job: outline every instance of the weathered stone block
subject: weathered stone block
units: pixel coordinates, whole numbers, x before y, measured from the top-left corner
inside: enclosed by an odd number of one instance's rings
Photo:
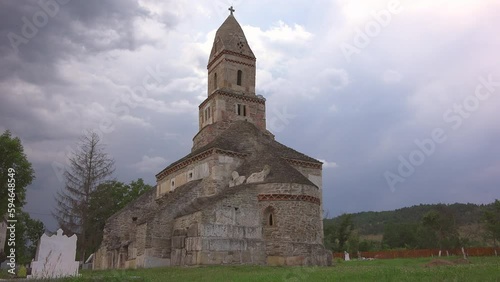
[[[291,266],[295,266],[304,265],[304,259],[306,259],[302,256],[292,256],[290,257],[286,257],[285,264]]]
[[[125,268],[129,268],[134,269],[136,268],[136,261],[134,258],[133,260],[129,260],[125,262]]]
[[[250,183],[263,182],[267,176],[270,172],[270,168],[269,165],[265,165],[263,170],[261,172],[257,172],[250,175],[246,181],[246,183]]]
[[[197,237],[199,235],[198,228],[198,224],[196,223],[194,224],[193,224],[188,228],[187,232],[187,236],[190,237]]]
[[[208,265],[213,265],[222,264],[224,259],[225,253],[221,252],[203,252],[201,256],[201,264]]]
[[[144,263],[144,267],[147,268],[159,267],[170,266],[171,264],[171,263],[170,259],[161,258],[149,256],[147,257],[145,257]]]
[[[285,258],[281,256],[268,256],[267,259],[267,264],[271,266],[280,266],[285,265]]]
[[[181,249],[185,247],[185,237],[181,236],[174,236],[176,237],[172,237],[172,248],[175,249]]]
[[[187,231],[184,229],[176,229],[175,231],[174,229],[173,236],[185,236],[187,235]]]
[[[189,237],[185,239],[186,250],[189,251],[198,251],[202,250],[202,237]]]
[[[186,250],[184,249],[176,249],[172,251],[171,260],[171,265],[183,265],[186,254]]]
[[[229,187],[237,186],[243,184],[245,181],[245,176],[240,176],[238,172],[237,171],[233,171],[231,175],[232,175],[232,180],[229,181]]]

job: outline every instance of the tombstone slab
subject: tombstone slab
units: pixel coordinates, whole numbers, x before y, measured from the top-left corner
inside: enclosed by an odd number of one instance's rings
[[[43,234],[39,242],[36,254],[35,259],[31,264],[32,271],[28,278],[56,278],[79,275],[78,274],[79,261],[75,261],[76,253],[77,236],[75,235],[69,237],[63,234],[63,232],[60,228],[55,235],[49,236]]]
[[[344,260],[346,261],[350,261],[350,256],[348,252],[344,251]]]

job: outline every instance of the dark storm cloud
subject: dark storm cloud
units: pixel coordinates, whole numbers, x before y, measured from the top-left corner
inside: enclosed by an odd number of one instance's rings
[[[149,42],[142,39],[134,27],[134,20],[150,17],[149,13],[138,5],[137,1],[125,0],[99,1],[95,0],[85,1],[66,1],[44,0],[42,1],[3,1],[0,11],[0,57],[3,63],[0,72],[0,79],[16,76],[25,81],[39,85],[59,80],[57,70],[54,66],[59,61],[74,57],[78,60],[85,60],[86,56],[112,50],[134,50]],[[164,21],[166,28],[170,28],[177,23],[173,14],[165,14],[170,21]]]

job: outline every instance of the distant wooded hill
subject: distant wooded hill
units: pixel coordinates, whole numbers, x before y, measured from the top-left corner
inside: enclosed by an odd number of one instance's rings
[[[438,208],[441,204],[421,204],[415,206],[403,208],[391,211],[371,212],[363,212],[351,214],[352,221],[354,228],[358,231],[359,235],[367,235],[384,234],[384,226],[388,224],[406,224],[419,223],[425,214]],[[461,226],[476,224],[480,223],[484,211],[487,210],[493,209],[493,203],[487,205],[483,205],[455,203],[455,204],[446,205],[448,209],[453,215],[456,225]],[[324,227],[340,223],[341,217],[339,216],[334,218],[324,220]]]

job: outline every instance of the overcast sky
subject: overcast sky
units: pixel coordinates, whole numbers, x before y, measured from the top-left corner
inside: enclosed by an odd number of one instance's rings
[[[498,110],[500,106],[500,39],[498,35],[500,2],[494,1],[421,0],[417,1],[359,0],[313,1],[243,1],[77,0],[39,1],[53,4],[42,7],[38,1],[0,1],[0,132],[8,129],[22,140],[28,158],[34,167],[36,179],[28,189],[25,209],[52,229],[57,227],[50,214],[54,207],[54,194],[64,186],[60,175],[69,153],[84,130],[92,129],[101,134],[108,152],[116,161],[115,178],[126,183],[140,177],[150,184],[155,184],[155,174],[172,162],[189,153],[198,127],[198,106],[207,96],[207,61],[216,30],[228,15],[227,7],[234,4],[235,14],[257,59],[257,93],[267,98],[267,123],[279,142],[323,161],[323,198],[325,210],[330,217],[345,212],[388,210],[423,203],[451,203],[458,202],[489,203],[500,196],[500,127]]]

